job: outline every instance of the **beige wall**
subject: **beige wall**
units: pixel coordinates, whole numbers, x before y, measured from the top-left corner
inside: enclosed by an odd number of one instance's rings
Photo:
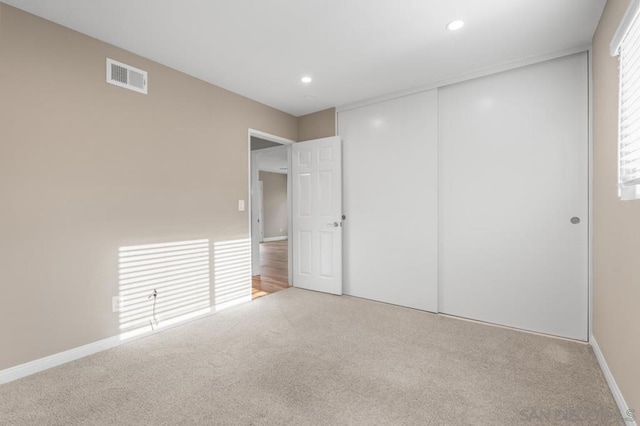
[[[118,315],[111,312],[111,297],[117,294],[118,247],[131,245],[205,238],[215,242],[249,237],[247,212],[237,211],[238,199],[248,200],[247,128],[253,128],[290,139],[297,140],[297,118],[5,5],[0,7],[0,370],[118,334]],[[149,71],[149,94],[145,96],[104,83],[106,56]]]
[[[259,180],[263,182],[263,203],[264,225],[264,237],[269,238],[287,236],[287,174],[259,171]]]
[[[272,147],[281,146],[283,146],[281,144],[274,142],[269,141],[259,138],[252,136],[250,137],[251,145],[251,150],[258,150]]]
[[[334,107],[329,109],[325,110],[299,117],[298,120],[298,141],[302,141],[326,137],[335,136],[335,120],[336,112]]]
[[[609,44],[629,2],[628,0],[609,0],[593,40],[594,154],[594,231],[593,328],[594,335],[621,390],[629,407],[640,410],[640,270],[638,256],[640,252],[640,201],[619,201],[617,194],[617,130],[618,88],[617,59],[609,55]]]

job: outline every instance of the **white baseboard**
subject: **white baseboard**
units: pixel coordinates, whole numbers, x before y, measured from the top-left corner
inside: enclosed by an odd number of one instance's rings
[[[115,336],[68,350],[16,366],[0,371],[0,385],[61,365],[114,347],[124,343],[118,336]]]
[[[228,308],[241,304],[251,302],[252,298],[251,295],[218,305],[180,317],[171,319],[166,321],[165,325],[161,325],[154,330],[145,328],[140,330],[111,337],[68,350],[9,368],[4,370],[0,370],[0,385],[79,359],[105,350],[110,349],[131,341],[167,330],[214,314]]]
[[[589,342],[592,347],[594,353],[611,391],[623,418],[628,426],[637,426],[636,417],[638,413],[634,413],[627,404],[617,384],[613,375],[610,370],[602,352],[600,349],[594,336],[592,334]]]
[[[280,236],[278,237],[273,237],[265,238],[264,237],[263,242],[269,242],[287,240],[288,238],[288,236]]]

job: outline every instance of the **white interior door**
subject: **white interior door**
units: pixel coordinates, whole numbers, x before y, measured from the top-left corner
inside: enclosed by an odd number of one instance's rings
[[[438,113],[436,89],[341,112],[338,117],[339,133],[343,141],[344,181],[344,212],[347,217],[344,228],[344,293],[351,295],[433,312],[437,311],[438,271]]]
[[[342,161],[341,144],[339,136],[320,139],[296,143],[292,147],[292,176],[293,285],[300,288],[342,295]]]
[[[439,89],[440,143],[440,312],[580,340],[587,340],[588,312],[588,68],[586,52],[454,85]]]

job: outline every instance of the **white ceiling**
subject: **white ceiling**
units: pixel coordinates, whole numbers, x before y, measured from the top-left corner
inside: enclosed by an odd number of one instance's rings
[[[287,174],[287,147],[282,147],[280,148],[275,148],[258,150],[257,162],[259,171],[263,171]]]
[[[182,0],[141,1],[137,0],[1,0],[4,2],[279,109],[296,116],[416,87],[521,59],[590,43],[606,0]],[[459,18],[467,23],[461,31],[451,32],[445,29],[446,23]],[[310,75],[315,80],[307,86],[300,82],[301,75]],[[306,99],[306,95],[315,95],[314,99]]]

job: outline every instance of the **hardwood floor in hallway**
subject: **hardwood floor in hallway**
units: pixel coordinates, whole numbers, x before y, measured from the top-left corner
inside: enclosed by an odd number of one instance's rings
[[[288,241],[282,241],[260,243],[260,256],[261,274],[252,277],[252,298],[255,299],[281,290],[289,287],[288,278]]]

